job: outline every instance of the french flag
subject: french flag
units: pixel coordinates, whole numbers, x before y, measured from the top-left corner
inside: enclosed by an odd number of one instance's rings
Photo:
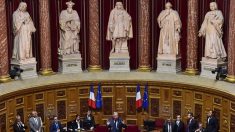
[[[136,91],[136,109],[138,109],[138,108],[142,107],[142,103],[140,90],[140,86],[138,83]]]
[[[96,109],[96,103],[94,91],[93,85],[91,85],[90,90],[90,92],[88,102],[88,106],[91,108]]]

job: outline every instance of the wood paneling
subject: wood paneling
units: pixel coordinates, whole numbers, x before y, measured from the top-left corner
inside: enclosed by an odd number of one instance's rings
[[[182,109],[181,104],[182,104],[181,101],[177,100],[174,100],[173,103],[173,118],[176,118],[177,115],[181,115],[182,111],[181,113],[181,107]]]
[[[58,119],[63,120],[64,118],[65,120],[67,116],[66,107],[66,101],[64,100],[59,100],[61,101],[57,101],[57,107]]]
[[[86,114],[89,108],[88,107],[88,98],[82,98],[78,99],[80,100],[80,115],[84,117]]]
[[[113,98],[111,97],[103,97],[103,111],[104,113],[102,114],[107,115],[112,115],[113,111]]]
[[[152,82],[148,82],[149,90],[149,108],[146,110],[136,110],[135,105],[135,98],[137,82],[125,81],[127,82],[107,81],[101,83],[103,100],[103,106],[101,110],[94,110],[93,112],[97,124],[104,124],[108,118],[110,118],[114,111],[119,112],[120,116],[129,124],[143,125],[143,119],[149,119],[164,118],[171,117],[175,119],[177,114],[181,114],[183,121],[186,121],[186,114],[189,112],[193,112],[197,120],[202,121],[205,126],[205,124],[208,110],[215,110],[216,116],[219,119],[221,131],[226,132],[234,129],[235,119],[235,96],[207,88],[182,84]],[[62,84],[64,85],[59,84],[48,86],[24,90],[20,92],[10,94],[6,97],[0,97],[0,99],[4,98],[0,103],[2,104],[0,112],[0,126],[1,130],[9,129],[9,131],[12,131],[11,123],[12,124],[17,113],[23,116],[23,120],[27,123],[28,119],[28,114],[30,114],[32,110],[36,110],[43,120],[45,126],[45,130],[49,130],[49,126],[50,120],[53,115],[58,115],[63,124],[75,118],[75,115],[78,114],[84,117],[88,109],[87,101],[88,101],[90,82],[76,82],[78,83]],[[141,95],[143,95],[144,89],[146,82],[140,83]],[[93,82],[94,88],[96,93],[98,84],[99,82]]]
[[[136,115],[136,97],[128,97],[126,98],[127,102],[126,101],[127,110],[126,108],[127,115]]]
[[[5,127],[7,126],[6,123],[6,114],[1,114],[0,117],[0,128],[1,132],[6,132],[7,128]]]
[[[159,117],[159,112],[160,114],[159,109],[160,111],[159,107],[160,109],[159,98],[150,98],[150,116],[155,117]]]
[[[195,104],[195,111],[194,115],[197,120],[201,122],[202,122],[202,114],[203,116],[202,112],[203,108],[202,109],[202,104]]]
[[[235,130],[235,114],[233,114],[235,113],[231,114],[230,122],[231,120],[230,126],[230,130]]]

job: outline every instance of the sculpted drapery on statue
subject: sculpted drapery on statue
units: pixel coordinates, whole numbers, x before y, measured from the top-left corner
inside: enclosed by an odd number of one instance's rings
[[[32,49],[32,39],[31,37],[32,33],[36,31],[36,29],[31,18],[29,14],[26,10],[27,9],[27,5],[25,2],[21,2],[19,5],[18,9],[13,13],[13,32],[15,37],[14,38],[14,45],[12,59],[22,62],[22,61],[26,61],[28,59],[33,58]]]
[[[199,37],[204,36],[206,40],[205,45],[205,57],[216,59],[220,58],[224,58],[227,57],[227,56],[222,40],[223,33],[222,28],[224,20],[223,16],[221,11],[217,9],[217,5],[215,2],[211,2],[210,5],[210,9],[212,10],[206,13],[208,14],[206,14],[200,30],[199,33]]]
[[[179,16],[177,12],[178,11],[173,10],[172,8],[172,4],[169,2],[168,1],[165,5],[165,10],[162,11],[158,17],[158,22],[160,29],[161,27],[160,33],[158,50],[158,54],[165,54],[178,55],[179,49],[178,44],[180,40],[180,35],[182,24]]]
[[[106,39],[112,41],[112,48],[111,53],[129,52],[128,51],[127,44],[127,40],[134,37],[133,36],[132,21],[131,17],[124,8],[122,2],[117,2],[114,9],[111,12],[109,18],[108,26],[107,31],[107,35]]]
[[[80,40],[79,36],[80,28],[80,19],[78,15],[77,11],[73,10],[72,8],[74,4],[73,2],[69,1],[70,2],[66,2],[67,6],[67,9],[62,11],[59,18],[60,28],[60,40],[59,44],[60,44],[59,50],[59,54],[62,55],[76,54],[80,53],[79,50],[79,46]]]

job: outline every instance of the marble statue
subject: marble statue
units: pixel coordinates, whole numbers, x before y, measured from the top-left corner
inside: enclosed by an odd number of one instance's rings
[[[217,7],[217,3],[215,2],[211,2],[210,5],[210,10],[212,11],[207,12],[207,13],[201,26],[199,33],[199,37],[203,36],[206,40],[205,45],[205,57],[215,59],[221,58],[225,58],[227,56],[222,40],[223,32],[222,28],[224,20],[222,13]]]
[[[106,39],[110,41],[112,41],[112,48],[111,53],[115,53],[128,52],[127,44],[127,40],[134,37],[133,36],[132,21],[131,17],[124,8],[122,2],[117,2],[114,9],[111,12],[109,18],[108,26],[107,30],[107,34]]]
[[[60,30],[60,40],[59,44],[60,46],[58,51],[60,55],[80,54],[79,50],[80,36],[79,38],[80,26],[80,19],[78,14],[77,11],[73,10],[72,6],[73,8],[74,3],[71,1],[67,2],[66,1],[67,9],[62,11],[59,18]]]
[[[179,46],[178,46],[180,39],[180,35],[182,24],[179,16],[177,12],[178,11],[173,10],[172,8],[172,4],[169,2],[168,1],[165,5],[165,10],[161,11],[161,12],[158,17],[158,23],[161,30],[160,31],[159,43],[158,50],[158,54],[163,54],[178,55],[179,53]]]
[[[19,62],[30,60],[32,57],[33,59],[32,48],[32,32],[33,34],[36,30],[36,29],[31,18],[29,14],[26,10],[27,10],[27,4],[24,2],[20,2],[20,3],[17,10],[13,13],[13,25],[14,41],[14,45],[12,59],[14,60],[21,61]]]

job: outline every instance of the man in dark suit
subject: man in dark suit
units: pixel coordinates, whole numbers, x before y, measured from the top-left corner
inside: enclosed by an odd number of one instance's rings
[[[213,111],[209,111],[208,114],[206,126],[206,131],[209,132],[218,132],[219,130],[219,128],[218,119],[214,116]]]
[[[86,117],[84,119],[84,124],[83,124],[85,129],[88,130],[93,130],[95,126],[95,122],[94,117],[91,112],[91,110],[88,110]]]
[[[126,128],[127,127],[122,119],[118,117],[118,113],[116,112],[114,112],[113,115],[113,117],[107,121],[107,125],[109,129],[109,132],[122,132],[122,128]]]
[[[25,132],[26,127],[22,121],[21,122],[21,118],[20,115],[17,115],[16,118],[15,123],[14,121],[13,128],[14,132]]]
[[[62,132],[63,129],[61,124],[60,121],[59,121],[57,116],[54,116],[54,118],[50,126],[50,132]]]
[[[173,132],[173,127],[174,125],[172,121],[171,122],[171,118],[168,118],[165,122],[163,126],[163,132]]]
[[[173,132],[184,132],[185,129],[183,121],[181,119],[181,115],[177,115],[175,123],[174,122]]]
[[[79,115],[76,115],[76,119],[67,123],[68,128],[66,129],[70,132],[77,132],[79,130],[84,130],[83,125],[83,124],[82,120],[81,120]]]
[[[193,114],[194,113],[188,113],[188,117],[187,115],[188,119],[188,122],[186,130],[186,132],[195,132],[195,131],[198,127],[197,128],[198,124],[197,126],[197,121],[194,119]]]

